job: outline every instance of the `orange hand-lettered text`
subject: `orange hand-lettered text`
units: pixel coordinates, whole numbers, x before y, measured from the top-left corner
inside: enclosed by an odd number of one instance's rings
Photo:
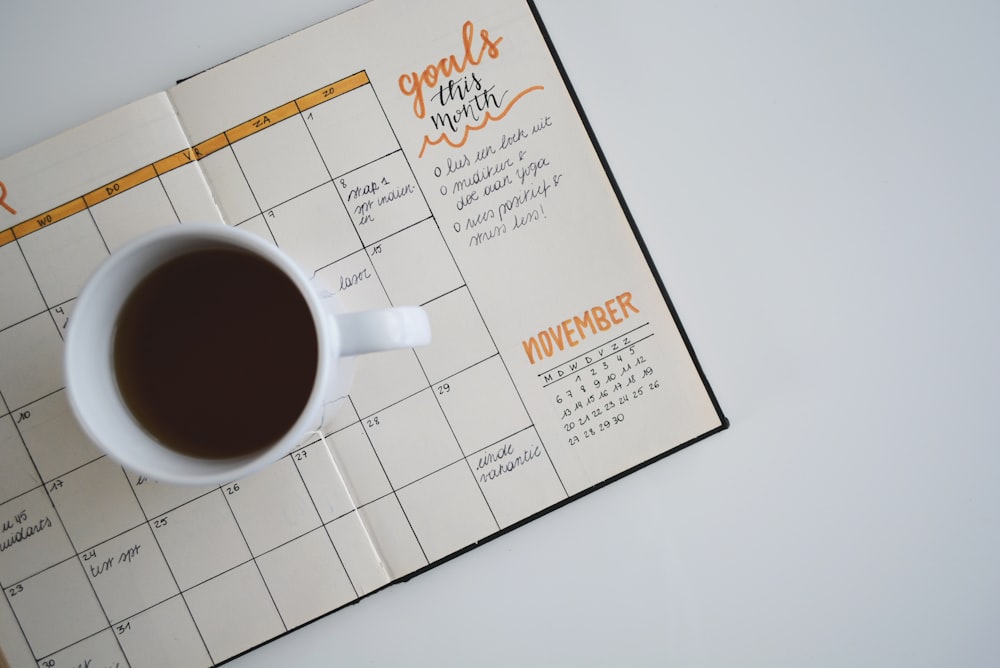
[[[521,343],[531,365],[567,348],[579,345],[588,335],[609,330],[613,326],[622,323],[631,316],[630,312],[639,314],[639,310],[632,302],[632,293],[627,291],[587,310],[581,315],[564,320],[557,325],[542,331]]]
[[[500,54],[498,46],[503,38],[501,37],[492,38],[486,28],[479,31],[478,53],[474,53],[475,35],[473,21],[467,21],[463,24],[462,31],[464,51],[460,62],[455,54],[443,58],[436,63],[429,64],[419,75],[416,71],[400,76],[398,82],[399,89],[404,95],[413,96],[413,111],[418,118],[424,118],[426,113],[424,87],[431,88],[437,85],[440,77],[449,77],[456,73],[464,72],[469,65],[478,66],[487,54],[492,59],[496,59]]]
[[[8,194],[7,188],[5,184],[0,180],[0,206],[7,211],[12,215],[16,215],[16,210],[10,205],[6,202],[6,198]]]

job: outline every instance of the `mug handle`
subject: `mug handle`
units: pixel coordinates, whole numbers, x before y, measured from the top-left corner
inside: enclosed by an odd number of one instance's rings
[[[431,330],[428,315],[423,308],[416,306],[402,306],[349,313],[342,313],[333,315],[340,333],[341,347],[340,355],[352,356],[381,351],[429,345],[431,338]]]

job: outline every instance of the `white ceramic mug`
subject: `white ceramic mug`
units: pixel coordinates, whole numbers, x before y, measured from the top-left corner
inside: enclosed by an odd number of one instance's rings
[[[344,314],[339,312],[336,301],[321,293],[289,255],[255,235],[223,225],[186,224],[154,231],[115,251],[88,280],[71,313],[65,344],[64,370],[68,401],[83,430],[98,447],[127,468],[162,482],[199,485],[220,484],[254,473],[290,452],[321,424],[325,407],[337,396],[343,396],[353,377],[350,355],[425,345],[430,342],[430,325],[425,311],[418,307],[398,307]],[[138,283],[156,269],[179,256],[206,249],[230,249],[258,256],[277,268],[290,279],[307,303],[318,344],[318,364],[309,397],[293,426],[268,447],[233,458],[201,457],[185,454],[158,441],[136,419],[123,398],[115,374],[113,344],[118,315]]]

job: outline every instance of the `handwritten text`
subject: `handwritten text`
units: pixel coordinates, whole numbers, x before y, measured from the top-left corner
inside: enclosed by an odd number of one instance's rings
[[[475,38],[475,30],[472,21],[466,21],[462,26],[463,51],[460,62],[458,56],[454,54],[445,57],[436,63],[429,64],[420,74],[413,72],[401,75],[398,81],[399,88],[406,96],[413,96],[413,111],[418,118],[424,118],[426,113],[425,88],[437,87],[440,77],[448,78],[454,74],[464,72],[469,65],[478,66],[487,55],[494,60],[501,54],[498,47],[503,37],[492,38],[487,29],[480,30],[478,44]],[[454,88],[449,83],[449,89]]]
[[[444,143],[454,148],[463,148],[472,132],[483,129],[489,122],[502,120],[515,104],[530,92],[544,89],[541,85],[530,86],[511,96],[509,89],[498,89],[497,85],[488,82],[482,71],[474,71],[470,68],[479,66],[488,58],[495,61],[501,54],[499,46],[504,37],[492,36],[486,28],[477,31],[472,21],[466,21],[462,27],[462,49],[460,53],[446,56],[426,66],[421,72],[413,71],[399,75],[398,88],[406,96],[411,98],[414,115],[420,119],[429,119],[433,132],[424,135],[418,157],[423,157],[427,148]],[[428,108],[431,103],[436,108],[432,111]]]
[[[10,536],[4,536],[0,542],[0,552],[4,552],[18,543],[26,540],[48,528],[53,526],[52,521],[49,517],[45,517],[38,521],[27,525],[20,526]]]
[[[541,447],[535,443],[524,449],[519,454],[515,455],[514,444],[507,442],[501,446],[480,456],[477,463],[476,470],[480,483],[485,484],[517,469],[542,455]]]
[[[632,313],[639,313],[639,309],[632,303],[632,293],[625,292],[615,297],[584,311],[582,315],[576,315],[544,330],[521,343],[531,365],[542,359],[553,356],[557,351],[576,346],[590,334],[595,334],[599,331],[606,331],[628,319]]]

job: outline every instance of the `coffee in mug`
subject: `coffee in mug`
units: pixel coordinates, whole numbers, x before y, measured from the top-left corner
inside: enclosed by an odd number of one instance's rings
[[[429,344],[430,328],[426,312],[418,307],[398,307],[353,313],[340,313],[335,297],[323,296],[287,254],[255,235],[222,225],[184,225],[154,231],[113,253],[87,282],[72,312],[66,338],[65,371],[68,400],[81,427],[99,448],[131,470],[168,483],[219,484],[247,475],[288,453],[319,425],[329,404],[347,391],[352,375],[351,355]]]
[[[236,249],[196,250],[177,257],[156,268],[137,285],[123,305],[113,334],[114,372],[124,403],[143,428],[165,446],[198,457],[221,458],[245,455],[267,447],[290,429],[308,400],[315,379],[318,360],[318,343],[307,303],[294,284],[282,271],[262,258]]]

